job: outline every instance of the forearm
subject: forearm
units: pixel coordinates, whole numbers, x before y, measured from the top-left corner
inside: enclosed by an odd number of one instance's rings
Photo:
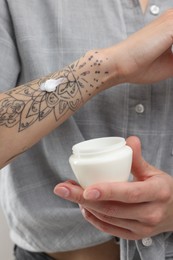
[[[4,167],[7,164],[15,157],[26,150],[66,120],[90,99],[95,95],[112,84],[112,74],[109,70],[109,57],[105,56],[103,51],[91,51],[75,62],[61,70],[41,79],[35,80],[24,85],[15,88],[5,93],[0,93],[0,168]],[[56,79],[63,78],[63,83],[58,86],[55,91],[51,92],[42,91],[40,87],[44,81],[51,79]],[[116,83],[114,77],[114,85]]]

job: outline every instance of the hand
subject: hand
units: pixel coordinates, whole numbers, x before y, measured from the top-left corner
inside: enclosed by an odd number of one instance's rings
[[[142,83],[150,83],[162,80],[167,78],[173,76],[173,57],[171,49],[173,42],[173,9],[166,12],[161,16],[145,27],[129,37],[124,41],[120,43],[105,50],[106,55],[110,57],[109,64],[113,75],[114,75],[113,71],[118,73],[119,82]],[[115,80],[113,76],[113,84]],[[116,77],[117,82],[117,74]]]
[[[64,183],[58,184],[55,188],[54,192],[58,195],[73,202],[80,204],[85,219],[95,226],[99,230],[106,232],[112,235],[126,239],[135,240],[169,231],[173,231],[173,179],[172,177],[147,163],[141,156],[141,147],[139,139],[136,137],[131,137],[127,139],[127,143],[133,150],[133,158],[132,171],[135,179],[133,182],[113,183],[103,183],[90,186],[84,190],[74,182],[69,181]]]

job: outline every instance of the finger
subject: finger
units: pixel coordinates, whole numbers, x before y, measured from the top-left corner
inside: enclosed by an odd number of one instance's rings
[[[147,202],[156,200],[159,196],[160,190],[162,188],[159,179],[160,178],[156,178],[152,177],[151,178],[145,181],[141,182],[123,182],[101,183],[90,186],[85,189],[83,195],[86,200],[107,200],[105,201],[112,200],[127,203],[136,203]]]
[[[61,183],[55,186],[54,191],[54,193],[62,198],[63,198],[76,203],[81,204],[85,203],[85,199],[83,197],[83,190],[76,182],[72,181],[66,181],[68,182]]]
[[[132,136],[126,139],[126,144],[132,148],[133,153],[132,168],[132,172],[135,177],[139,180],[144,180],[151,176],[151,171],[149,171],[150,165],[143,159],[141,149],[141,143],[138,137],[134,136]]]
[[[114,236],[126,239],[135,240],[139,239],[139,237],[135,234],[130,231],[131,230],[126,229],[116,226],[110,224],[98,219],[91,213],[85,209],[83,209],[83,214],[84,218],[94,226],[101,231],[105,232]]]
[[[129,220],[136,221],[148,226],[154,226],[158,225],[163,217],[164,211],[162,211],[161,206],[160,204],[154,203],[129,204],[124,203],[112,202],[114,201],[108,202],[105,201],[101,202],[94,202],[92,203],[88,201],[84,201],[86,202],[81,206],[85,208],[86,208],[91,212],[96,215],[96,214],[100,214],[106,218],[110,219],[115,218],[125,220]]]
[[[110,217],[106,215],[101,214],[93,210],[91,210],[87,208],[84,208],[98,219],[103,222],[117,227],[125,229],[131,231],[131,232],[141,236],[141,237],[145,237],[151,235],[151,231],[153,231],[151,227],[151,226],[146,225],[138,221],[129,219],[124,219],[112,217]]]
[[[130,205],[122,203],[110,202],[103,202],[91,203],[87,201],[85,201],[85,203],[81,205],[89,210],[88,211],[92,212],[94,214],[100,214],[108,218],[117,218],[126,220],[127,219],[136,221],[140,222],[144,222],[148,220],[147,214],[147,212],[148,213],[150,217],[151,212],[151,208],[150,203],[148,206],[148,203],[143,204],[139,204],[137,207],[136,204]],[[143,214],[144,211],[146,214]]]
[[[172,28],[171,23],[173,15],[173,10],[168,10],[170,11],[166,12],[161,16],[157,19],[156,19],[151,23],[146,26],[139,31],[129,37],[130,38],[129,45],[129,49],[132,56],[133,58],[133,53],[137,53],[135,52],[138,51],[138,47],[144,46],[144,44],[146,48],[144,48],[142,53],[144,57],[144,59],[149,62],[147,63],[149,64],[155,60],[163,53],[171,47],[172,43],[172,37],[169,36],[172,35]],[[137,47],[136,42],[138,42],[138,46]],[[137,48],[134,50],[133,46]],[[165,34],[166,31],[169,34]],[[139,50],[139,54],[141,53]],[[150,53],[150,55],[146,54]]]

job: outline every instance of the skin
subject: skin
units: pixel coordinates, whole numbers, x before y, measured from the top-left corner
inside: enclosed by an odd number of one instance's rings
[[[0,95],[0,155],[0,168],[2,168],[18,155],[25,151],[53,129],[57,127],[67,119],[90,99],[95,95],[112,84],[109,67],[109,58],[101,51],[94,50],[88,52],[78,60],[61,70],[45,77],[25,84],[17,87]],[[63,78],[63,83],[58,86],[55,91],[51,92],[42,91],[40,87],[42,83],[49,79],[58,79]]]
[[[79,204],[84,218],[97,228],[112,235],[126,239],[133,240],[137,240],[146,237],[169,231],[173,231],[173,225],[172,221],[173,215],[173,178],[166,173],[154,167],[146,162],[142,157],[140,140],[136,137],[129,137],[126,141],[133,151],[133,155],[132,172],[134,176],[134,182],[110,183],[102,183],[90,186],[83,190],[78,184],[73,181],[69,181],[57,185],[54,190],[55,194],[56,194],[63,198]]]
[[[145,13],[148,3],[148,0],[140,0],[140,2],[141,8],[143,13]]]

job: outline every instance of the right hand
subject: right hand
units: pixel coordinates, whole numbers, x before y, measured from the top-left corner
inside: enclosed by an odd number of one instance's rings
[[[135,33],[119,44],[103,50],[109,58],[110,70],[112,73],[112,86],[115,80],[117,83],[117,76],[120,83],[128,82],[131,83],[150,83],[166,79],[173,76],[173,55],[171,49],[173,42],[173,9],[170,9],[157,19],[142,29]]]

